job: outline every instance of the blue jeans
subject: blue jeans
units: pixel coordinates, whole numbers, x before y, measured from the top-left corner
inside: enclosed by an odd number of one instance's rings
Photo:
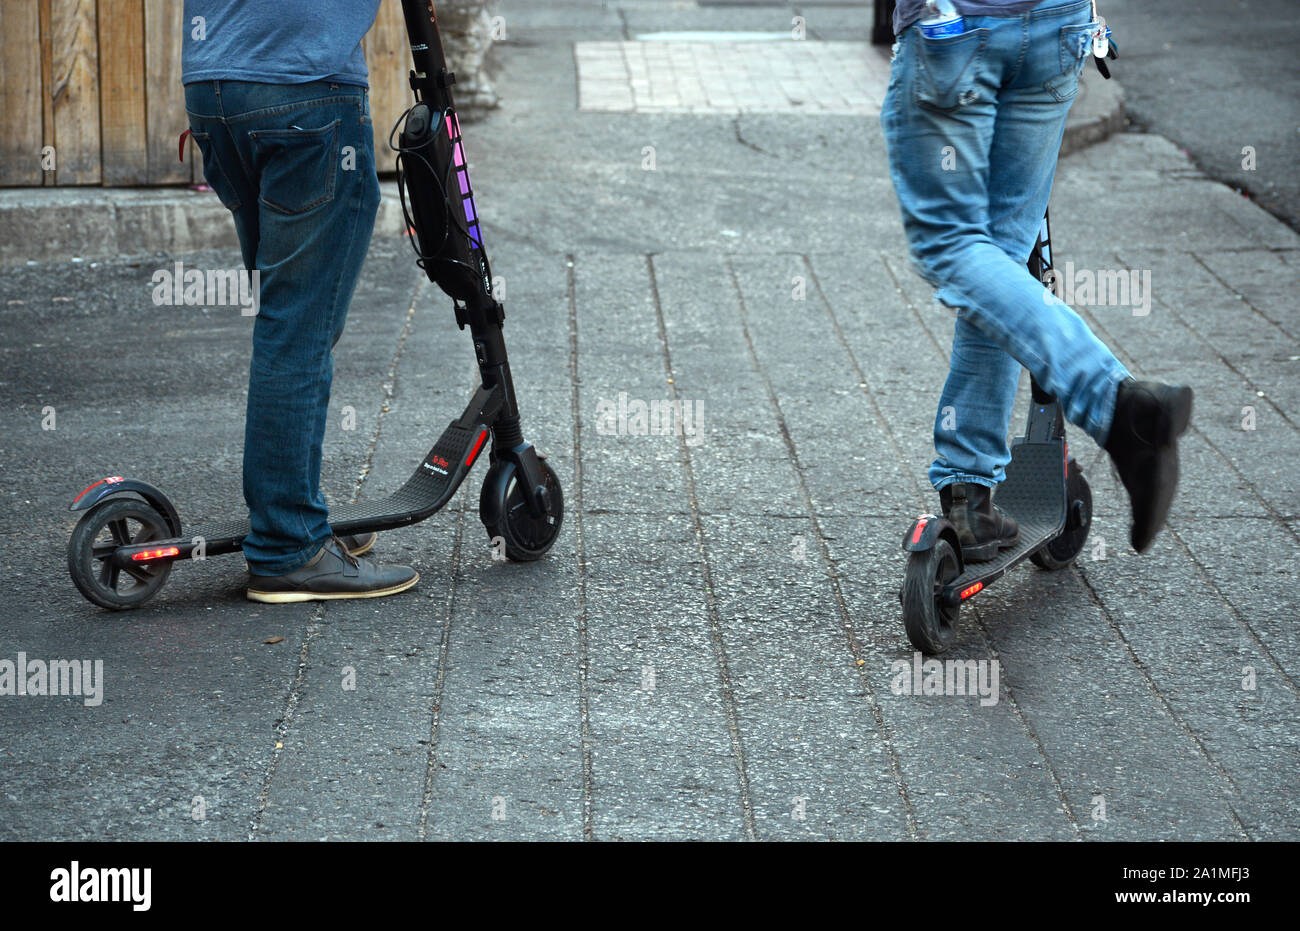
[[[246,416],[242,485],[252,527],[242,546],[251,571],[272,576],[292,571],[307,561],[332,534],[320,482],[322,449],[333,370],[332,350],[343,331],[348,308],[369,244],[380,199],[367,90],[360,86],[319,82],[291,85],[220,81],[186,85],[186,106],[194,139],[203,153],[206,180],[233,215],[245,266],[260,273],[260,306],[255,319]]]
[[[965,32],[957,37],[929,40],[915,24],[899,35],[882,117],[891,173],[914,266],[937,290],[936,299],[957,311],[950,367],[934,421],[936,457],[928,476],[936,489],[957,481],[993,486],[1002,480],[1009,455],[1007,432],[1022,365],[1061,402],[1066,418],[1103,444],[1112,420],[1117,386],[1129,373],[1073,310],[1050,294],[1026,267],[1048,202],[1066,118],[1090,52],[1091,0],[1049,0],[1018,16],[965,16]]]

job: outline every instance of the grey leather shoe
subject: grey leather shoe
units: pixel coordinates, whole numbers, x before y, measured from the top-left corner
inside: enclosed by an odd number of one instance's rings
[[[377,533],[373,532],[367,534],[338,536],[338,538],[351,556],[358,557],[370,551],[377,540]]]
[[[303,566],[289,573],[276,576],[251,574],[246,594],[250,600],[266,603],[285,603],[321,600],[380,597],[406,591],[418,582],[418,573],[408,566],[382,566],[350,555],[338,537],[333,537]]]

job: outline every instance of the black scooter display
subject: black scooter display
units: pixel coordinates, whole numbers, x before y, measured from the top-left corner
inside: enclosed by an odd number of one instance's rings
[[[557,537],[563,520],[563,496],[559,479],[535,448],[524,440],[502,329],[505,311],[493,295],[491,270],[485,250],[451,90],[455,77],[447,69],[433,4],[427,0],[402,0],[414,66],[409,79],[416,100],[396,125],[398,184],[408,228],[414,227],[417,264],[453,301],[457,324],[470,329],[482,382],[460,416],[450,423],[404,485],[387,498],[331,507],[331,527],[337,535],[362,534],[405,526],[424,520],[448,503],[481,455],[490,436],[489,468],[480,492],[479,513],[488,534],[511,560],[528,561],[544,556]],[[74,529],[68,547],[68,566],[75,585],[90,602],[108,609],[127,609],[143,604],[163,587],[175,561],[237,552],[250,528],[247,520],[186,528],[169,498],[153,484],[114,475],[91,484],[74,499],[71,510],[85,512]]]
[[[913,646],[924,653],[939,654],[947,650],[955,640],[960,606],[1027,558],[1042,569],[1055,570],[1070,566],[1084,547],[1091,525],[1092,503],[1091,491],[1076,460],[1069,454],[1064,418],[1058,401],[1031,379],[1032,398],[1024,435],[1014,441],[1004,481],[995,488],[993,503],[1019,523],[1019,541],[989,561],[965,563],[955,526],[947,517],[926,513],[913,522],[902,540],[908,559],[900,595],[905,629]],[[1028,263],[1029,269],[1039,280],[1048,281],[1052,269],[1049,220],[1045,214],[1037,243]]]

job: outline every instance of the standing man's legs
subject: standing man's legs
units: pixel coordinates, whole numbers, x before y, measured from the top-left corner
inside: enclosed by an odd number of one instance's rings
[[[1038,235],[1050,197],[1059,150],[1068,111],[1078,87],[1077,73],[1060,69],[1076,49],[1077,23],[1088,19],[1091,10],[1076,2],[1030,12],[1025,18],[1007,18],[1002,29],[1018,31],[1019,45],[1011,46],[1004,40],[993,51],[1015,51],[1016,61],[1004,61],[1003,85],[996,92],[996,114],[987,160],[987,228],[990,241],[1023,271]],[[993,485],[1002,481],[1010,453],[1006,438],[1022,365],[1002,349],[1000,341],[981,330],[977,304],[973,313],[958,303],[950,373],[942,395],[935,430],[936,459],[929,474],[936,489],[954,481]],[[1116,383],[1129,373],[1103,346],[1092,346],[1092,355],[1108,363]],[[963,426],[954,425],[958,409],[966,413]],[[1114,410],[1113,386],[1104,408]],[[1111,416],[1107,413],[1098,419],[1108,424]],[[1062,17],[1072,21],[1061,27]]]
[[[926,40],[916,26],[904,31],[896,64],[904,78],[892,86],[883,119],[893,177],[914,259],[923,275],[939,288],[938,299],[963,311],[969,323],[1027,367],[1044,387],[1060,398],[1068,418],[1104,442],[1113,406],[1116,384],[1128,373],[1071,309],[1047,293],[1024,265],[1050,192],[1057,151],[1090,33],[1090,1],[1077,0],[1017,17],[967,17],[967,32],[956,39]],[[1000,241],[991,224],[995,209],[1001,221]],[[1012,239],[1024,254],[1008,255]],[[1032,226],[1023,221],[1036,213]]]
[[[323,576],[343,574],[349,594],[388,594],[416,581],[413,570],[375,577],[328,543],[334,538],[320,484],[323,443],[333,371],[332,349],[342,334],[350,301],[367,251],[380,198],[374,160],[372,127],[365,87],[321,82],[288,85],[225,81],[187,85],[187,106],[205,158],[205,176],[235,217],[245,263],[260,273],[260,303],[254,325],[245,434],[243,481],[251,528],[242,545],[253,576],[266,589],[257,600],[288,601],[317,596],[343,597]],[[311,582],[292,576],[306,566]]]
[[[350,302],[368,247],[379,202],[370,117],[363,87],[317,85],[309,98],[293,95],[271,116],[255,112],[268,104],[257,85],[242,85],[241,108],[251,111],[242,121],[250,160],[260,177],[258,266],[262,277],[262,304],[254,328],[244,459],[244,489],[253,527],[243,546],[251,568],[256,574],[279,575],[299,567],[332,536],[320,483],[323,443],[333,371],[332,349],[342,332]]]

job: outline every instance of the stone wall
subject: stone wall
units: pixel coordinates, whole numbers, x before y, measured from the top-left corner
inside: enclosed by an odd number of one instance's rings
[[[493,18],[496,14],[497,0],[480,0],[474,3],[463,0],[445,0],[436,6],[441,37],[450,69],[456,73],[457,83],[455,89],[457,109],[490,109],[499,106],[499,100],[484,66],[485,59],[493,41]]]

